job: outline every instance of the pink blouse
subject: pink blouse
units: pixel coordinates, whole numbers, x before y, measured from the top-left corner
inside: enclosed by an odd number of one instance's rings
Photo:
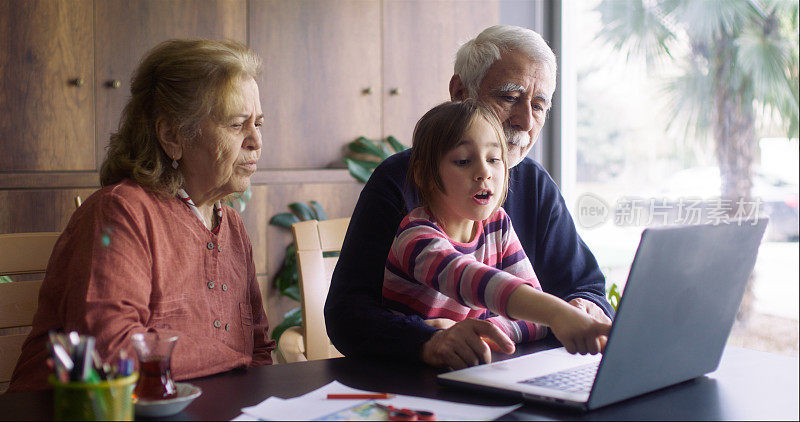
[[[130,356],[136,356],[129,339],[132,334],[147,331],[179,335],[172,359],[172,374],[179,380],[217,373],[244,366],[257,366],[273,363],[270,354],[276,343],[267,337],[268,325],[256,276],[251,245],[240,216],[230,207],[225,206],[217,235],[209,230],[180,199],[157,196],[128,179],[117,184],[103,188],[88,198],[74,214],[54,248],[41,289],[32,331],[26,340],[12,377],[9,391],[47,388],[46,378],[49,372],[44,360],[48,357],[46,345],[48,330],[75,331],[96,337],[99,352],[105,361],[111,361],[124,348]]]

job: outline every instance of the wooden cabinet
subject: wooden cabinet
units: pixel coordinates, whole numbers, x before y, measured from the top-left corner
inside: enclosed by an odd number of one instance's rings
[[[419,118],[432,107],[450,99],[448,86],[452,76],[456,50],[465,42],[473,38],[484,29],[499,22],[499,6],[496,0],[385,0],[383,7],[383,132],[384,136],[392,135],[405,144],[410,146],[414,127]]]
[[[94,192],[94,188],[69,188],[65,189],[7,190],[0,190],[0,204],[4,204],[0,209],[0,233],[63,231],[75,209],[74,198],[79,195],[84,199]]]
[[[408,146],[417,120],[431,107],[449,99],[448,84],[452,73],[455,52],[462,42],[469,40],[486,27],[498,23],[498,1],[486,0],[308,0],[251,0],[249,12],[250,46],[265,60],[264,72],[259,83],[266,124],[262,130],[265,149],[259,166],[271,169],[298,169],[331,167],[340,164],[345,145],[359,136],[378,138],[394,135]]]
[[[246,0],[106,0],[93,2],[89,0],[5,0],[0,3],[0,34],[5,50],[0,56],[0,109],[5,117],[0,120],[0,172],[33,171],[97,171],[102,162],[110,133],[116,130],[122,108],[129,95],[130,76],[143,54],[159,42],[170,38],[183,37],[247,40],[246,13]]]
[[[94,55],[92,46],[93,34],[92,2],[88,0],[61,2],[49,0],[3,0],[0,4],[0,104],[0,172],[67,170],[91,170],[95,169],[94,128],[94,98],[92,90]]]
[[[97,77],[95,81],[97,130],[96,129],[97,166],[98,170],[104,158],[110,135],[117,130],[122,109],[130,94],[130,79],[142,56],[150,49],[162,41],[173,38],[233,39],[244,43],[247,39],[246,26],[246,1],[241,0],[103,0],[95,2],[95,37],[94,41]]]
[[[263,60],[264,66],[259,85],[265,120],[262,130],[264,148],[259,167],[273,169],[304,169],[328,167],[341,160],[343,145],[359,136],[379,136],[381,132],[381,118],[380,3],[373,0],[251,0],[249,12],[250,45]]]
[[[6,117],[0,120],[0,172],[32,172],[98,171],[111,133],[117,129],[122,108],[129,95],[129,77],[144,53],[162,40],[178,37],[230,38],[247,42],[263,59],[264,67],[259,82],[264,113],[262,169],[309,170],[342,166],[343,147],[358,136],[377,138],[393,135],[409,145],[414,124],[427,109],[449,98],[447,89],[457,47],[487,26],[498,22],[498,0],[100,0],[7,0],[0,3],[0,33],[9,48],[0,54],[0,108]]]

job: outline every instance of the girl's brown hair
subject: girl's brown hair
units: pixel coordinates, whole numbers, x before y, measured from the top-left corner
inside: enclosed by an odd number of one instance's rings
[[[501,147],[501,156],[505,172],[503,190],[498,204],[502,204],[505,200],[508,187],[508,172],[507,149],[504,133],[499,119],[493,110],[471,99],[459,102],[446,102],[435,107],[426,113],[417,123],[413,135],[413,145],[407,177],[409,182],[417,186],[420,199],[420,205],[424,206],[429,205],[437,191],[441,192],[445,191],[439,170],[439,165],[445,154],[454,148],[461,140],[464,134],[478,118],[483,118],[493,127]]]
[[[180,135],[191,141],[199,137],[201,120],[207,117],[217,119],[229,114],[243,100],[237,95],[240,82],[248,77],[256,78],[260,73],[261,61],[247,46],[235,41],[216,41],[197,39],[176,39],[162,42],[147,53],[134,73],[131,82],[131,96],[123,111],[118,131],[111,136],[107,154],[101,168],[100,176],[101,186],[108,186],[129,177],[144,187],[157,193],[174,196],[183,181],[181,173],[170,165],[172,160],[162,148],[158,138],[157,121],[163,119]]]

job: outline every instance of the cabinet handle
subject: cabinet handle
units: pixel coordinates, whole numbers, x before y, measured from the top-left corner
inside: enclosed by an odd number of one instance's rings
[[[367,88],[362,89],[362,94],[365,95],[371,95],[372,93],[372,89],[371,87],[367,87]]]
[[[105,83],[106,87],[114,89],[116,89],[120,88],[121,84],[122,83],[118,80],[114,79],[110,80],[109,80]]]
[[[395,96],[400,95],[402,92],[400,88],[392,88],[390,91],[390,95]]]
[[[83,78],[78,77],[69,81],[70,84],[75,86],[78,87],[82,87],[84,84],[85,83]]]

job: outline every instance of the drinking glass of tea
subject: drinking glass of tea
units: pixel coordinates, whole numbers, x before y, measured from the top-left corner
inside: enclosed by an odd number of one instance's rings
[[[161,400],[175,398],[177,394],[177,390],[171,375],[170,364],[172,352],[178,337],[173,335],[165,335],[151,332],[133,334],[132,342],[138,356],[139,364],[139,379],[133,394],[136,400]]]

